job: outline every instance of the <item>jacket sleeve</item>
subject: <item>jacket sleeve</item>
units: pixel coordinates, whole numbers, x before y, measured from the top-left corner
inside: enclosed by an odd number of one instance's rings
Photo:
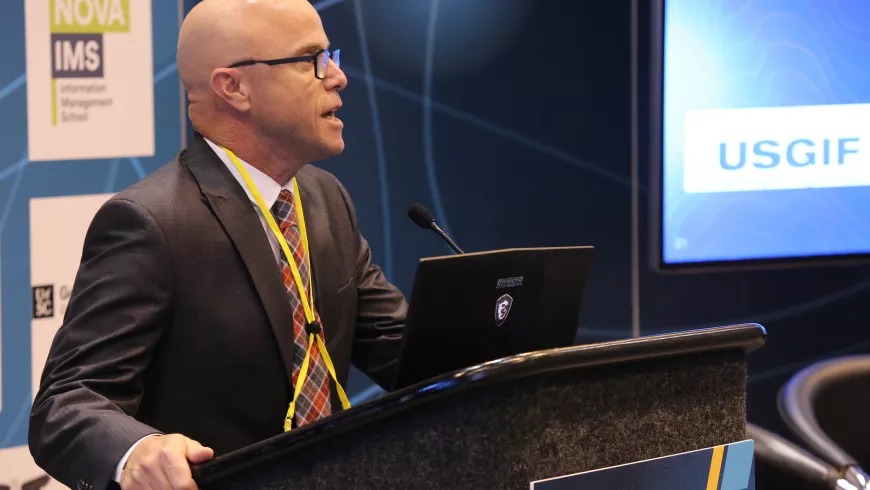
[[[408,305],[402,292],[388,280],[380,267],[373,263],[370,248],[367,241],[359,231],[355,208],[345,188],[339,183],[339,187],[351,218],[352,230],[355,236],[356,256],[357,306],[356,326],[351,362],[385,390],[389,390],[397,368]]]
[[[159,431],[134,419],[142,391],[144,373],[152,357],[171,307],[172,289],[170,256],[167,243],[157,222],[143,207],[130,201],[114,199],[109,201],[98,211],[87,232],[81,260],[63,322],[52,343],[31,411],[28,437],[30,450],[37,464],[58,481],[72,488],[104,489],[113,478],[116,466],[128,449],[141,438]]]

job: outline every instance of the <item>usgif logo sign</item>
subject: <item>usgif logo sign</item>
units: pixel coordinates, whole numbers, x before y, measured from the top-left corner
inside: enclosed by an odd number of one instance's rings
[[[870,104],[831,105],[725,109],[687,111],[685,117],[684,193],[701,193],[851,187],[870,185],[870,133],[865,122],[870,114]]]
[[[154,135],[151,0],[25,0],[29,157],[31,161],[121,157],[126,156],[152,156],[154,152]]]

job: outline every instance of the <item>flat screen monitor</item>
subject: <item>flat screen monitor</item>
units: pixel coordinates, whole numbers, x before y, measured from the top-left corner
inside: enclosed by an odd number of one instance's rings
[[[663,270],[685,270],[702,267],[854,261],[870,258],[870,62],[870,2],[863,0],[813,1],[777,0],[750,1],[692,0],[653,0],[648,18],[651,43],[640,42],[642,54],[649,54],[649,78],[640,91],[649,95],[649,148],[640,158],[652,158],[653,261]]]

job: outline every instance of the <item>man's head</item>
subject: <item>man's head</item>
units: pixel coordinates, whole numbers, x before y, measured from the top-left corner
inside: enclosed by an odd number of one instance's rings
[[[206,136],[230,140],[251,140],[278,153],[290,154],[294,160],[306,163],[339,154],[344,148],[341,120],[327,116],[342,104],[338,93],[348,84],[344,74],[330,59],[323,79],[316,79],[314,61],[269,65],[260,62],[228,69],[233,64],[248,60],[270,60],[312,55],[330,46],[318,14],[307,0],[205,0],[192,9],[182,25],[177,52],[179,74],[191,101],[189,113],[195,128]]]

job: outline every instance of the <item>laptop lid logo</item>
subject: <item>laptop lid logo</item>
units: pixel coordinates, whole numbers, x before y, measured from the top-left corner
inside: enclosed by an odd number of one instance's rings
[[[510,295],[505,294],[498,298],[496,303],[495,316],[496,325],[501,326],[507,319],[511,309],[514,300]]]

